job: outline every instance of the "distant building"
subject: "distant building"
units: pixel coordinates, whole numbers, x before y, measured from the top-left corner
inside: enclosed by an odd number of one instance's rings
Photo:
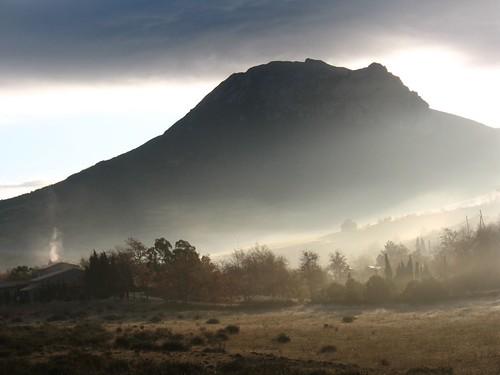
[[[29,281],[2,281],[0,284],[0,303],[1,305],[16,303],[20,302],[20,290],[28,285]]]
[[[28,280],[0,282],[0,304],[35,302],[37,301],[41,302],[53,300],[68,300],[81,298],[83,295],[83,271],[79,266],[63,262],[56,263],[34,271],[34,277]]]

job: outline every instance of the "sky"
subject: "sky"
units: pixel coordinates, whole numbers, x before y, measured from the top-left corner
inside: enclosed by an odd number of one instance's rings
[[[473,119],[493,127],[500,127],[500,107],[496,101],[500,78],[500,2],[496,0],[420,0],[346,0],[342,1],[246,0],[208,1],[190,0],[0,0],[0,199],[12,197],[60,180],[100,161],[127,151],[162,133],[191,109],[216,85],[232,73],[274,60],[303,60],[308,57],[323,60],[333,65],[357,69],[376,61],[383,64],[409,87],[420,94],[433,108]]]

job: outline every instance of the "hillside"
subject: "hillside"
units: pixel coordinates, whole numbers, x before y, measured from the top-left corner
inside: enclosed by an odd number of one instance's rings
[[[164,133],[136,149],[73,175],[64,181],[26,195],[0,202],[0,251],[6,265],[32,259],[46,261],[54,228],[60,233],[66,257],[74,259],[94,248],[109,248],[131,236],[149,240],[155,237],[184,238],[213,253],[272,237],[286,237],[295,233],[335,227],[347,217],[359,218],[372,217],[394,208],[410,210],[416,203],[423,209],[449,202],[450,196],[459,199],[484,193],[500,185],[500,131],[465,119],[430,109],[425,101],[379,64],[356,70],[334,67],[320,61],[308,59],[304,62],[272,62],[232,75],[213,90],[192,110]]]

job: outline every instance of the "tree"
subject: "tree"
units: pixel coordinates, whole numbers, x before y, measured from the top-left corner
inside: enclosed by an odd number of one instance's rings
[[[414,279],[414,265],[412,255],[410,255],[408,261],[406,268],[406,274],[409,279],[412,280]]]
[[[247,299],[253,296],[282,296],[290,293],[290,284],[291,276],[285,258],[275,255],[270,249],[265,246],[257,245],[248,250],[236,250],[231,256],[223,265],[224,274],[228,279],[232,289],[231,295],[236,296],[242,296]]]
[[[173,254],[172,253],[172,247],[171,243],[167,240],[165,238],[161,237],[161,238],[155,240],[154,242],[154,246],[153,247],[156,254],[156,258],[157,258],[160,264],[167,264],[172,261]]]
[[[388,241],[385,245],[384,248],[377,257],[376,260],[377,265],[381,267],[385,267],[385,256],[387,255],[392,263],[393,264],[398,264],[401,262],[406,262],[408,258],[409,250],[407,247],[401,244],[397,244],[392,241]]]
[[[107,255],[103,252],[98,254],[94,249],[89,258],[84,271],[84,279],[87,293],[90,297],[99,298],[106,298],[110,296],[108,279],[109,275],[108,262]]]
[[[342,282],[346,279],[350,269],[347,259],[339,250],[336,250],[334,254],[330,254],[330,258],[329,269],[332,272],[334,280],[337,282]]]
[[[309,292],[309,296],[312,298],[319,289],[325,282],[326,277],[324,273],[319,264],[319,257],[317,253],[310,251],[304,251],[301,256],[299,269],[306,284]]]
[[[7,280],[12,281],[22,281],[31,279],[33,276],[33,270],[31,267],[25,266],[17,266],[8,272],[7,279]]]
[[[393,273],[391,265],[387,253],[384,253],[384,268],[385,278],[389,280],[391,280],[393,277]]]
[[[134,268],[133,253],[126,251],[118,251],[111,253],[110,258],[111,273],[113,288],[113,294],[122,297],[129,298],[129,294],[134,288]]]
[[[196,294],[197,290],[200,286],[200,277],[199,273],[201,260],[199,255],[196,250],[188,241],[180,240],[175,243],[171,259],[162,273],[161,283],[162,285],[162,294],[167,297],[185,301],[192,299],[196,299]]]
[[[87,293],[90,297],[97,298],[107,298],[112,296],[127,297],[134,286],[133,277],[133,253],[126,251],[119,251],[107,253],[103,252],[98,253],[94,250],[88,259],[83,261],[84,271],[84,279]]]
[[[134,286],[145,293],[146,297],[148,297],[152,289],[154,289],[157,284],[157,270],[152,269],[154,262],[150,261],[156,257],[151,256],[151,250],[146,247],[146,245],[134,238],[129,238],[126,242],[126,246],[124,251],[131,254],[131,263],[133,282]]]

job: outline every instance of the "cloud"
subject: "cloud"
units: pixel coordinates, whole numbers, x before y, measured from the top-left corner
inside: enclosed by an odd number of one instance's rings
[[[0,184],[0,189],[26,189],[33,188],[35,189],[40,188],[49,184],[45,181],[39,180],[35,180],[33,181],[29,181],[23,182],[16,184]]]
[[[467,0],[423,0],[418,2],[407,0],[366,0],[352,1],[330,0],[307,1],[285,0],[221,0],[206,2],[194,0],[88,0],[79,2],[64,0],[0,0],[0,82],[7,83],[37,80],[66,80],[89,81],[157,78],[177,78],[218,76],[256,64],[276,59],[302,59],[307,56],[332,60],[354,58],[419,44],[445,45],[463,52],[474,63],[491,64],[499,60],[500,50],[491,47],[500,45],[500,27],[496,17],[500,11],[500,3],[496,0],[471,1]]]

